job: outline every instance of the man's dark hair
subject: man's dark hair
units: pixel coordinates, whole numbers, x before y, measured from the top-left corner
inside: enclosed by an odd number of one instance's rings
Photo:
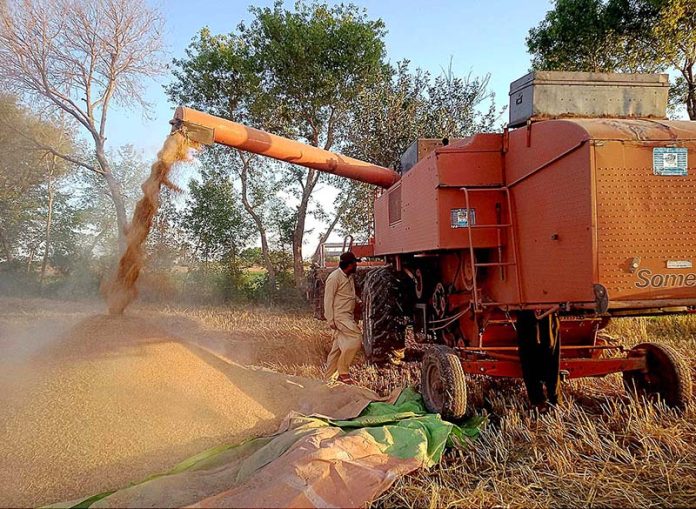
[[[339,263],[339,267],[342,269],[348,268],[351,264],[356,263],[361,260],[355,256],[351,251],[346,251],[340,255]]]
[[[339,263],[339,267],[342,269],[344,269],[350,266],[351,264],[356,263],[358,263],[354,260],[349,260],[351,261],[340,261]]]

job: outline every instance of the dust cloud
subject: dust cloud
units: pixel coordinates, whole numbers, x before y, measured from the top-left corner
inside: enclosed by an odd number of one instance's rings
[[[238,362],[256,363],[259,337],[216,329],[199,317],[140,307],[121,317],[97,313],[98,303],[60,302],[43,299],[0,299],[0,428],[0,506],[35,506],[80,498],[124,486],[170,468],[186,458],[219,444],[235,444],[247,438],[274,432],[291,411],[343,416],[355,415],[370,397],[352,386],[329,387],[318,380],[309,380],[244,366]]]
[[[143,196],[136,206],[127,234],[127,247],[120,260],[115,276],[105,288],[106,299],[110,314],[115,315],[123,314],[124,310],[137,296],[137,289],[135,285],[137,281],[144,262],[144,251],[143,247],[152,225],[153,219],[159,207],[159,193],[162,185],[179,192],[178,187],[170,181],[169,175],[174,164],[178,162],[189,160],[191,150],[201,148],[180,133],[176,132],[168,136],[157,156],[157,161],[152,165],[150,175],[142,186]]]

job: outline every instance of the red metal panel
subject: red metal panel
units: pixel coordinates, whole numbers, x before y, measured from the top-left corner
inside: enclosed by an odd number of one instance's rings
[[[446,249],[463,249],[469,246],[468,232],[466,228],[452,228],[451,221],[452,210],[466,208],[464,193],[458,187],[440,187],[439,174],[436,167],[437,159],[432,154],[416,165],[402,177],[401,181],[380,196],[375,202],[375,255],[419,252]],[[502,200],[498,192],[491,191],[491,194],[478,193],[471,198],[470,207],[476,210],[476,222],[480,224],[492,224],[496,223],[495,210],[495,203]],[[476,230],[473,235],[474,245],[478,247],[494,247],[497,242],[494,230]],[[400,192],[401,198],[400,220],[394,221],[398,214],[389,211],[390,203],[394,206],[399,202],[391,196]]]
[[[377,198],[375,205],[375,255],[380,255],[409,252],[415,252],[436,249],[438,244],[438,186],[437,173],[433,167],[433,162],[432,158],[427,158],[414,167],[402,177],[401,181]],[[401,192],[401,220],[395,223],[389,224],[389,193]]]
[[[534,125],[530,133],[526,127],[510,133],[510,149],[506,157],[506,178],[511,188],[517,233],[520,270],[522,276],[523,300],[527,303],[589,302],[594,301],[592,245],[593,238],[591,196],[591,152],[587,132],[566,121],[549,121]]]
[[[456,249],[469,248],[468,228],[453,228],[451,217],[453,210],[466,208],[465,197],[461,190],[454,188],[440,188],[438,192],[439,214],[439,237],[438,248],[443,249]],[[473,193],[470,200],[469,206],[474,212],[475,220],[474,227],[487,224],[496,224],[496,204],[503,201],[502,193],[491,189],[490,193]],[[494,229],[475,229],[472,234],[474,246],[478,248],[494,248],[497,244],[497,237]]]
[[[560,369],[568,373],[567,378],[578,378],[594,376],[604,376],[608,374],[627,371],[642,370],[646,369],[645,357],[638,357],[634,358],[589,359],[562,359]],[[466,373],[502,377],[522,378],[522,373],[519,361],[497,360],[461,360],[462,368]]]
[[[434,156],[437,160],[437,166],[441,185],[448,186],[476,187],[481,186],[500,186],[503,182],[503,169],[502,134],[479,134],[472,137],[436,150]]]
[[[572,150],[591,138],[583,126],[574,121],[568,120],[550,120],[532,124],[528,127],[524,127],[510,131],[509,136],[508,149],[505,155],[505,183],[509,185],[522,178],[568,151]]]

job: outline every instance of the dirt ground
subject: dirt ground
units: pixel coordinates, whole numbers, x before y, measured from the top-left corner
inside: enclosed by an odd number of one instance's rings
[[[275,431],[283,418],[292,410],[338,414],[365,399],[364,392],[341,385],[330,388],[318,381],[247,367],[258,362],[265,339],[259,327],[254,333],[253,318],[243,324],[219,317],[217,323],[202,311],[186,312],[135,307],[122,317],[107,316],[104,305],[46,300],[0,299],[0,447],[0,506],[35,506],[83,497],[125,485],[164,470],[182,460],[209,447]],[[302,351],[279,352],[287,361],[307,359]]]
[[[328,388],[320,382],[320,366],[331,342],[324,323],[315,321],[309,313],[255,308],[134,306],[121,318],[107,317],[104,304],[30,299],[0,299],[0,486],[0,506],[36,505],[71,499],[122,486],[168,468],[205,448],[272,431],[290,409],[307,413],[353,406],[364,396],[345,386]],[[467,382],[471,406],[489,417],[489,424],[469,447],[449,450],[440,465],[398,479],[393,487],[372,503],[372,507],[589,507],[689,507],[696,498],[696,402],[680,414],[657,404],[636,401],[625,393],[620,375],[574,380],[562,384],[565,402],[560,409],[539,419],[530,414],[521,382],[474,377]],[[674,347],[687,359],[696,384],[696,315],[655,318],[615,319],[607,331],[627,346],[655,340]],[[377,370],[358,359],[352,373],[362,384],[384,394],[395,387],[419,383],[418,362],[409,362],[399,368]]]

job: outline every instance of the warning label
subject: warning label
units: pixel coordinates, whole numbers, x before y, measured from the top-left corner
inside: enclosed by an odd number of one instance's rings
[[[688,151],[686,148],[670,147],[657,147],[653,149],[653,171],[655,175],[666,176],[686,176],[688,173]]]

